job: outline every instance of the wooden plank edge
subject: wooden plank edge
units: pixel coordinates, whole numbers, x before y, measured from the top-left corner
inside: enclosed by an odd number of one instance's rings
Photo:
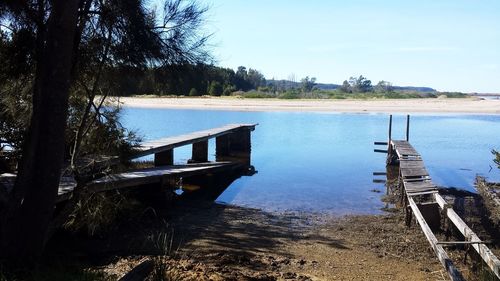
[[[446,270],[451,280],[455,281],[464,280],[462,276],[455,266],[454,266],[452,261],[442,246],[437,244],[439,242],[435,236],[423,217],[415,202],[411,196],[408,196],[408,200],[411,208],[423,232],[427,239],[437,256],[439,260]]]
[[[458,215],[452,208],[447,207],[448,205],[442,196],[435,194],[434,196],[436,201],[440,207],[442,209],[446,208],[446,213],[448,217],[453,223],[456,227],[468,241],[473,242],[479,242],[476,244],[471,245],[482,258],[484,262],[488,265],[494,274],[500,279],[500,261],[486,245],[479,243],[481,240],[465,222]]]

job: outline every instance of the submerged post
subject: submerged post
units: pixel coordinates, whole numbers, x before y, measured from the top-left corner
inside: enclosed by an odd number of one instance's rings
[[[407,119],[406,134],[406,140],[408,143],[409,139],[409,133],[410,119],[410,115],[407,115]]]
[[[392,139],[392,115],[390,115],[389,118],[388,138],[387,149],[387,155],[386,164],[388,165],[392,165],[393,163],[393,149],[391,141]]]

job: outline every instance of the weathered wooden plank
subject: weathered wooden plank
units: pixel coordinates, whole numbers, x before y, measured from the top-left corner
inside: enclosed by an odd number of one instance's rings
[[[405,188],[410,189],[432,189],[437,190],[437,187],[432,181],[428,180],[424,180],[422,181],[416,181],[410,182],[404,181]]]
[[[215,172],[227,169],[237,168],[241,164],[229,162],[216,162],[212,163],[205,163],[158,167],[129,172],[110,175],[90,182],[86,188],[93,192],[99,192],[108,190],[125,188],[147,184],[151,184],[158,183],[166,177],[186,177],[211,172]],[[70,177],[62,177],[60,183],[56,202],[62,202],[69,199],[73,190],[76,186],[76,181]],[[14,174],[2,174],[0,177],[0,182],[5,183],[8,181],[13,185],[16,175]]]
[[[467,240],[471,242],[482,242],[480,238],[474,233],[472,229],[468,227],[466,223],[461,219],[455,211],[451,208],[446,208],[447,203],[438,193],[434,195],[436,201],[439,205],[441,209],[446,209],[446,213],[448,217]],[[500,261],[486,245],[479,243],[475,244],[472,244],[472,246],[490,268],[497,277],[500,278]]]
[[[400,167],[404,169],[407,168],[425,168],[424,163],[421,159],[417,160],[402,160],[404,159],[400,160]]]
[[[453,263],[442,246],[438,244],[438,241],[432,231],[423,217],[420,211],[412,197],[408,197],[409,204],[423,232],[437,256],[439,260],[446,270],[451,280],[463,280],[462,276]]]
[[[158,167],[123,173],[110,175],[93,181],[88,184],[87,187],[90,191],[95,192],[132,187],[141,185],[158,183],[166,178],[185,177],[228,169],[238,166],[240,164],[226,162],[221,164],[220,162],[212,165],[192,166],[188,165],[176,166]]]
[[[179,136],[165,138],[142,143],[138,149],[139,151],[134,154],[131,159],[140,157],[172,149],[178,147],[199,142],[218,137],[224,135],[233,133],[240,130],[248,130],[253,131],[258,124],[230,124],[220,127],[202,131],[195,132]]]
[[[428,177],[429,175],[426,169],[424,168],[409,168],[405,169],[401,168],[400,170],[403,178],[414,177]]]
[[[437,193],[439,191],[433,190],[429,190],[427,191],[412,192],[408,192],[407,190],[407,195],[410,196],[417,196],[433,194]]]

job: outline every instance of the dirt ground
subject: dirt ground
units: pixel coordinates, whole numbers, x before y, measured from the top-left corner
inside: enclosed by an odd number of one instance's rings
[[[205,202],[175,202],[173,207],[158,210],[147,208],[132,212],[136,217],[129,216],[116,227],[89,238],[85,235],[74,235],[60,234],[53,239],[56,243],[49,247],[51,255],[67,258],[69,254],[88,264],[84,268],[93,272],[105,273],[107,280],[118,280],[142,262],[150,260],[155,263],[154,272],[166,273],[168,277],[152,280],[450,280],[436,257],[421,230],[414,220],[411,227],[405,227],[403,209],[389,207],[384,215],[362,215],[338,217],[314,213],[270,213],[255,209]],[[442,190],[444,197],[455,206],[458,213],[484,241],[492,241],[491,249],[499,255],[499,230],[488,229],[489,223],[481,217],[483,205],[480,196],[467,192]],[[449,255],[466,279],[471,281],[497,280],[485,273],[486,267],[474,259],[473,251],[468,252],[463,248],[447,248]],[[439,242],[447,239],[443,232],[437,232]],[[463,238],[457,237],[449,238],[456,241]]]
[[[271,214],[252,209],[214,204],[202,207],[184,206],[171,213],[172,221],[166,229],[169,233],[167,252],[169,257],[164,259],[174,280],[447,280],[445,273],[432,252],[425,238],[416,227],[406,228],[401,213],[376,216],[352,216],[340,218],[308,214]],[[132,268],[148,257],[140,256],[132,258],[128,256],[107,265],[101,269],[109,274],[119,278]]]

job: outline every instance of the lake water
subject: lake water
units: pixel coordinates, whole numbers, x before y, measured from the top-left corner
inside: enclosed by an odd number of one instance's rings
[[[235,181],[217,200],[219,202],[262,209],[268,211],[292,211],[323,212],[338,215],[350,213],[378,213],[383,205],[380,199],[385,190],[384,183],[374,183],[373,179],[385,179],[381,176],[374,177],[372,172],[385,172],[385,154],[374,153],[373,141],[387,141],[388,114],[344,114],[273,112],[251,112],[123,108],[122,125],[135,130],[147,140],[221,126],[230,123],[259,123],[252,135],[252,164],[259,173],[249,177],[243,177]],[[492,180],[500,181],[500,173],[493,162],[492,149],[500,150],[500,116],[413,115],[411,119],[410,141],[421,154],[432,178],[439,185],[474,191],[473,181],[477,174],[485,176]],[[393,121],[393,139],[403,139],[406,125],[405,116],[396,114]],[[183,162],[190,158],[190,146],[175,150],[175,162]],[[211,160],[215,152],[213,140],[210,144]],[[373,190],[382,191],[377,194]]]

